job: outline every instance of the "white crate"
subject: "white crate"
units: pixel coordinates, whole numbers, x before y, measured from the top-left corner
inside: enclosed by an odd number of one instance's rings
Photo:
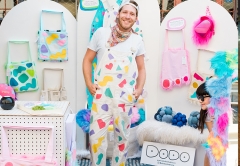
[[[4,124],[29,125],[53,125],[55,130],[54,140],[55,145],[54,152],[57,160],[60,166],[65,166],[65,151],[66,147],[65,128],[65,122],[68,115],[71,111],[69,104],[69,102],[65,101],[61,101],[57,102],[48,102],[57,105],[64,110],[62,116],[52,117],[54,116],[32,116],[16,108],[16,106],[11,110],[4,111],[0,107],[0,127]],[[9,148],[12,154],[45,154],[46,150],[46,146],[48,143],[50,132],[50,130],[23,130],[9,129],[5,129],[8,138]],[[21,103],[28,102],[30,101],[23,101],[15,103]],[[1,152],[1,140],[0,141],[0,154]],[[1,132],[0,137],[1,138]]]

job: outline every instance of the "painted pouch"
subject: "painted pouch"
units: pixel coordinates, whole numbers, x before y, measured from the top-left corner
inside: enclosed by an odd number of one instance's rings
[[[7,82],[15,91],[16,92],[20,92],[35,91],[39,89],[38,85],[35,67],[35,65],[32,60],[31,55],[30,47],[29,45],[29,41],[9,41],[8,44],[8,55],[6,69]],[[20,62],[11,62],[10,53],[10,48],[9,50],[10,44],[10,43],[19,44],[28,44],[28,60]]]
[[[210,68],[210,59],[214,54],[214,52],[209,50],[199,49],[198,51],[198,55],[196,68],[194,72],[193,70],[191,82],[188,91],[188,99],[191,103],[195,104],[199,104],[199,102],[197,98],[196,91],[199,86],[206,81],[212,76],[214,76],[214,74],[212,70]],[[201,55],[200,53],[201,51]]]
[[[1,150],[2,150],[0,158],[0,165],[3,166],[56,166],[58,165],[56,159],[53,155],[53,148],[54,148],[53,144],[54,128],[51,126],[16,126],[6,125],[2,125],[1,128]],[[7,135],[4,129],[11,129],[20,130],[24,132],[26,130],[51,130],[51,134],[49,140],[49,142],[46,148],[46,152],[45,155],[33,155],[27,154],[17,155],[10,153],[8,142]]]
[[[60,61],[58,62],[67,61],[68,59],[68,34],[66,31],[66,26],[64,18],[63,12],[50,11],[46,10],[42,10],[40,18],[40,29],[38,32],[38,59],[44,61]],[[47,30],[43,29],[42,17],[42,13],[44,12],[49,13],[54,13],[61,14],[62,18],[62,23],[61,30]]]
[[[183,47],[174,49],[168,47],[168,30],[166,30],[166,43],[164,52],[163,50],[162,59],[161,79],[161,84],[162,88],[166,90],[170,90],[175,86],[179,86],[179,87],[185,84],[187,84],[186,85],[190,83],[190,66],[189,61],[188,52],[185,48],[184,38],[183,41]]]

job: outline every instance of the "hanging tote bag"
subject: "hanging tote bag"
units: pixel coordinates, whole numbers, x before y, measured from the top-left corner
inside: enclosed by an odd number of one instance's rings
[[[43,71],[43,89],[41,93],[40,100],[43,101],[66,101],[67,99],[67,93],[66,89],[64,85],[64,70],[59,68],[44,68]],[[50,81],[51,85],[52,84],[52,82],[57,83],[54,86],[54,89],[50,88],[49,87],[47,84],[49,80],[47,80],[46,72],[48,71],[57,71],[61,72],[61,77],[60,82]],[[56,87],[61,87],[59,88],[55,88]]]
[[[7,61],[6,70],[7,82],[10,86],[14,88],[15,92],[21,92],[34,91],[38,90],[38,85],[35,67],[35,65],[32,61],[30,48],[29,41],[9,41],[8,44],[8,50]],[[10,43],[19,44],[25,44],[25,42],[28,46],[28,60],[20,62],[13,62],[11,61],[10,52]]]
[[[54,146],[53,145],[54,127],[52,126],[20,126],[6,125],[2,125],[1,128],[1,150],[2,148],[0,159],[0,165],[3,166],[58,166],[57,162],[54,156],[53,155],[53,150]],[[9,149],[8,140],[4,128],[10,129],[29,130],[43,130],[48,129],[46,130],[51,130],[51,134],[49,140],[48,146],[46,147],[46,151],[45,155],[30,155],[26,154],[22,155],[17,155],[11,154]]]
[[[165,50],[163,51],[162,58],[161,80],[161,84],[162,88],[166,90],[170,90],[175,86],[179,86],[179,87],[185,84],[186,85],[190,83],[190,66],[189,61],[188,52],[185,48],[185,43],[183,38],[183,48],[172,49],[168,47],[168,30],[166,30],[166,35]],[[182,33],[183,35],[183,30]]]
[[[213,51],[203,49],[199,49],[198,52],[197,63],[195,71],[193,71],[192,76],[191,82],[188,91],[188,99],[191,103],[195,104],[199,104],[199,102],[197,98],[196,91],[199,86],[203,83],[209,79],[213,76],[214,76],[213,70],[210,69],[210,62],[211,56],[214,56],[215,52]],[[201,50],[204,51],[203,54],[200,55],[200,52]],[[200,57],[201,56],[203,57]]]
[[[38,59],[44,61],[60,61],[60,62],[69,60],[68,59],[68,34],[66,31],[66,26],[64,18],[63,12],[50,11],[46,10],[42,10],[40,18],[40,29],[38,32]],[[61,30],[47,30],[43,29],[42,13],[44,12],[49,13],[61,14],[62,22]]]

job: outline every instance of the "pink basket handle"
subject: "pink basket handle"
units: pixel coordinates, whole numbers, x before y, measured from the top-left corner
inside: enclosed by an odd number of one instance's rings
[[[51,129],[51,135],[49,140],[49,144],[48,144],[45,156],[45,162],[52,162],[53,160],[53,140],[54,126],[26,126],[8,125],[2,125],[1,128],[2,140],[1,138],[2,155],[5,158],[9,158],[10,160],[10,152],[8,147],[8,143],[6,133],[4,129],[4,128],[19,129],[28,129],[32,130],[32,129],[36,130],[40,130],[43,129],[43,130],[47,129]]]

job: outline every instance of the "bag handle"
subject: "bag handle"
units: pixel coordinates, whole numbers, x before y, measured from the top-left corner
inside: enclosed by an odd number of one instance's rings
[[[8,146],[8,142],[5,130],[4,129],[4,128],[17,129],[27,129],[32,130],[32,129],[36,130],[47,129],[51,129],[51,135],[49,141],[49,143],[46,150],[45,158],[45,162],[52,162],[53,160],[53,140],[54,126],[29,126],[11,125],[2,125],[1,127],[1,131],[2,137],[1,135],[2,140],[1,142],[2,152],[2,156],[9,159],[11,158],[10,153]]]
[[[64,70],[61,68],[44,68],[43,71],[43,90],[45,90],[44,86],[45,88],[45,79],[44,78],[45,74],[44,74],[46,70],[59,71],[61,71],[61,78],[60,91],[64,86]]]
[[[165,39],[165,50],[168,50],[169,48],[169,44],[168,41],[169,43],[168,36],[168,31],[166,28]],[[183,29],[181,30],[182,32],[183,40],[182,38],[183,45],[184,50],[185,48],[185,42],[184,33]]]
[[[27,43],[28,47],[28,59],[31,63],[32,61],[31,54],[29,41],[15,41],[11,40],[13,41],[8,41],[8,45],[7,48],[8,46],[7,55],[7,64],[10,64],[11,60],[10,55],[10,43],[19,44],[23,44]]]
[[[66,24],[64,19],[63,12],[56,11],[46,10],[42,10],[41,14],[40,15],[40,31],[43,30],[42,15],[43,12],[48,13],[54,13],[61,14],[62,18],[61,31],[64,31],[65,33],[66,29]]]

